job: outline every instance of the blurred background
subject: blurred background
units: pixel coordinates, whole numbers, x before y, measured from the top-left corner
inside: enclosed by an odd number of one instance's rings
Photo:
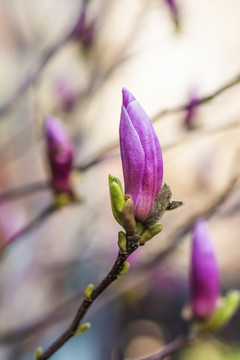
[[[171,186],[174,198],[185,203],[184,207],[164,215],[162,222],[164,229],[160,234],[130,257],[130,272],[112,285],[94,304],[84,320],[91,322],[92,328],[85,333],[72,339],[51,358],[57,360],[74,359],[103,360],[135,359],[156,351],[180,334],[188,333],[188,323],[182,319],[181,312],[189,297],[188,275],[192,225],[201,217],[206,218],[212,236],[220,269],[222,295],[230,288],[240,289],[240,256],[239,233],[240,197],[239,177],[240,155],[240,41],[240,2],[236,0],[218,0],[206,1],[176,0],[176,9],[167,0],[89,0],[85,2],[74,0],[18,0],[12,1],[0,0],[0,185],[1,193],[32,184],[45,184],[49,177],[43,130],[43,118],[49,114],[59,117],[65,124],[75,144],[76,153],[73,180],[75,190],[82,199],[82,203],[68,206],[44,218],[17,237],[17,233],[40,216],[51,203],[52,193],[49,187],[0,203],[0,244],[5,244],[13,237],[14,241],[6,247],[0,259],[0,360],[31,359],[37,346],[47,347],[69,324],[82,298],[84,290],[89,283],[97,285],[110,269],[117,254],[117,234],[120,229],[111,213],[108,185],[108,173],[123,179],[119,152],[118,133],[121,103],[121,90],[124,85],[134,94],[154,123],[163,151],[165,182]],[[239,311],[229,324],[213,338],[172,355],[171,359],[187,360],[194,359],[240,359]],[[195,105],[202,98],[202,104]]]

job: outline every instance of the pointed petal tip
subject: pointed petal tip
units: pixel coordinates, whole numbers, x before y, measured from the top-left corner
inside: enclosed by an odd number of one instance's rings
[[[60,129],[62,129],[63,125],[57,118],[51,115],[47,115],[44,120],[45,127],[46,131],[47,134],[52,135],[50,134],[54,133]]]
[[[135,98],[129,90],[125,87],[122,88],[123,101],[123,105],[126,109],[127,107],[132,101],[136,100]]]
[[[45,132],[46,136],[49,141],[63,142],[67,143],[65,142],[71,143],[71,141],[68,134],[67,129],[66,129],[64,124],[57,118],[51,115],[47,115],[44,120]]]
[[[202,218],[201,218],[197,220],[194,225],[193,229],[193,233],[196,233],[203,230],[204,231],[208,230],[207,229],[207,226],[205,220]]]
[[[207,253],[213,254],[214,252],[214,247],[213,245],[211,236],[206,222],[204,219],[200,219],[195,223],[193,231],[193,247],[195,248],[195,252],[197,253],[199,252],[209,254]]]

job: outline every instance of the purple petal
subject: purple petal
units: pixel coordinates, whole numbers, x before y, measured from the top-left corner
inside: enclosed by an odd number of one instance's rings
[[[124,88],[122,90],[123,101],[123,105],[126,109],[127,107],[132,101],[136,100],[134,96],[133,97],[132,93],[129,92],[128,89]]]
[[[138,135],[136,131],[133,126],[128,114],[124,106],[122,106],[121,116],[120,123],[120,145],[122,161],[123,169],[125,184],[125,194],[131,194],[134,204],[134,209],[136,209],[140,192],[141,192],[144,169],[145,157],[143,149]]]
[[[144,172],[142,180],[142,188],[139,197],[138,203],[135,209],[135,215],[138,220],[143,221],[148,216],[152,209],[158,192],[162,186],[163,174],[163,164],[161,148],[157,137],[151,122],[145,111],[131,93],[125,88],[123,90],[123,104],[129,116],[131,122],[138,135],[145,155]]]

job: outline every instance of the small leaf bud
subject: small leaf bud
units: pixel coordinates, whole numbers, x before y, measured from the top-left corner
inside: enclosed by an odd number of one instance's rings
[[[122,212],[125,202],[125,201],[120,180],[118,178],[114,177],[109,174],[109,186],[111,202],[112,210],[114,217],[121,226],[122,224]]]
[[[43,353],[43,349],[40,347],[38,347],[35,352],[35,360],[38,360],[42,354]]]
[[[77,333],[78,335],[83,333],[88,330],[91,326],[91,324],[89,323],[84,323],[80,325],[76,331],[76,335]]]
[[[129,269],[130,268],[130,264],[127,262],[126,261],[123,265],[121,272],[118,274],[121,276],[125,274]]]
[[[156,235],[162,231],[163,227],[161,224],[156,224],[155,226],[146,230],[141,237],[140,241],[140,245],[144,245],[145,243],[146,242],[150,240]]]
[[[126,252],[127,244],[127,240],[126,236],[124,232],[120,231],[118,234],[118,245],[121,253],[125,253]]]
[[[91,298],[92,293],[94,289],[94,285],[93,284],[89,284],[85,290],[84,293],[86,298],[89,299]]]

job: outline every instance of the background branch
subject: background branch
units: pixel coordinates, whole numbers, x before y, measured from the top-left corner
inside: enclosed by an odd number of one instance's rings
[[[41,181],[43,182],[38,182],[25,185],[18,188],[12,189],[0,194],[0,203],[7,201],[12,201],[24,196],[29,195],[32,193],[39,192],[52,189],[50,187],[50,182],[46,181],[48,182]]]
[[[100,150],[96,157],[91,160],[85,164],[76,166],[75,169],[81,171],[85,171],[90,167],[99,163],[107,159],[112,156],[111,152],[118,147],[118,141],[114,142]],[[209,102],[230,88],[240,83],[240,75],[238,74],[235,78],[229,81],[221,87],[216,90],[211,94],[198,99],[195,103],[194,106],[198,107],[199,106]],[[186,104],[181,105],[171,108],[159,111],[159,112],[152,116],[151,115],[151,120],[153,123],[156,122],[162,118],[167,115],[185,111],[193,106],[188,103],[184,103]],[[179,143],[172,145],[166,148],[171,148],[176,145],[179,145]],[[237,125],[240,122],[234,122],[233,126]],[[227,125],[227,127],[231,127],[233,125]]]
[[[55,206],[51,205],[50,206],[43,210],[39,215],[18,231],[5,241],[0,247],[0,254],[1,256],[8,246],[12,244],[17,240],[24,235],[25,235],[34,229],[38,226],[52,214],[58,209]]]
[[[194,107],[207,103],[216,98],[216,97],[224,92],[230,88],[240,83],[240,74],[236,75],[232,80],[230,80],[225,84],[216,90],[211,94],[198,99],[194,103]],[[185,103],[187,104],[180,105],[172,108],[162,110],[151,117],[152,122],[154,122],[167,115],[176,113],[188,110],[189,108],[193,107],[193,105],[189,103]]]
[[[43,70],[48,63],[72,38],[74,34],[74,31],[76,24],[75,22],[73,28],[61,39],[57,42],[44,51],[38,65],[33,66],[27,73],[18,87],[12,95],[4,103],[0,105],[0,117],[4,115],[10,111],[13,106],[21,99],[31,86],[35,84],[40,76]],[[79,13],[80,14],[83,8],[86,4],[88,0],[83,0],[83,4],[80,8]]]
[[[165,347],[158,352],[152,355],[144,357],[139,358],[136,360],[161,360],[174,353],[189,345],[193,344],[197,339],[197,334],[195,335],[190,335],[183,337],[184,336],[179,337],[166,345]]]
[[[210,219],[216,212],[219,207],[232,195],[239,177],[235,176],[229,183],[226,188],[218,198],[206,209],[201,212],[196,213],[193,217],[189,218],[182,226],[178,234],[173,233],[169,240],[168,246],[156,256],[152,256],[149,261],[142,265],[141,268],[138,267],[131,270],[125,282],[112,293],[105,294],[101,302],[98,302],[93,309],[93,313],[99,311],[104,307],[108,305],[117,298],[132,288],[133,285],[139,285],[147,281],[148,276],[148,272],[152,267],[162,263],[164,261],[174,252],[184,239],[184,236],[191,230],[193,225],[198,218],[203,217]],[[80,297],[82,293],[82,290],[73,296],[65,301],[51,312],[47,314],[43,317],[27,324],[19,326],[14,329],[10,330],[5,333],[0,334],[0,343],[4,344],[7,343],[13,343],[17,341],[21,341],[34,332],[37,333],[54,323],[61,321],[72,314],[72,309],[77,306]]]

